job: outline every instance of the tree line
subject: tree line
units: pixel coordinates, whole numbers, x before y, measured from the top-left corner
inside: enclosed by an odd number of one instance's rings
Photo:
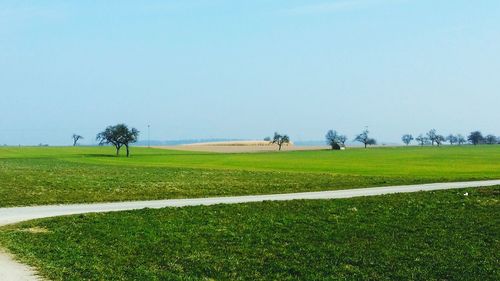
[[[485,136],[479,131],[473,131],[466,137],[460,134],[450,134],[446,137],[437,133],[436,129],[431,129],[425,134],[420,134],[414,138],[412,134],[405,134],[400,138],[406,145],[410,145],[415,140],[420,146],[428,145],[439,146],[446,142],[452,145],[460,145],[468,143],[475,145],[482,144],[500,144],[500,137],[490,134]],[[113,145],[116,150],[116,154],[118,157],[122,147],[126,147],[126,156],[130,157],[130,144],[137,142],[140,132],[135,128],[129,128],[124,124],[118,124],[113,126],[109,126],[104,130],[96,135],[96,139],[100,145]],[[345,148],[348,137],[334,130],[330,130],[325,134],[326,143],[330,146],[332,150],[339,150]],[[273,138],[267,137],[264,140],[269,142],[278,146],[278,150],[281,150],[283,145],[291,143],[288,135],[275,132]],[[373,138],[369,136],[369,131],[366,129],[356,136],[353,141],[362,143],[366,149],[368,145],[376,145],[377,141]],[[72,134],[73,146],[77,146],[79,140],[84,139],[82,135]]]
[[[410,134],[406,134],[401,137],[401,140],[408,146],[414,139],[420,146],[429,145],[435,145],[439,146],[446,142],[447,142],[451,145],[460,145],[468,143],[475,145],[484,144],[500,144],[500,137],[490,134],[485,136],[479,131],[474,131],[470,133],[465,137],[460,134],[450,134],[446,136],[437,133],[436,129],[432,129],[425,134],[420,134],[415,138]]]

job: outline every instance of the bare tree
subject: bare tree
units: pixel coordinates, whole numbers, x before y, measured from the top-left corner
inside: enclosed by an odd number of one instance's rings
[[[119,124],[114,126],[109,126],[102,132],[97,135],[96,140],[98,140],[100,145],[108,144],[112,144],[116,149],[116,154],[118,157],[121,147],[126,146],[127,157],[129,157],[130,153],[129,147],[130,143],[136,142],[138,138],[139,132],[136,128],[129,129],[125,124]]]
[[[273,139],[271,143],[278,145],[279,150],[281,151],[282,147],[283,144],[287,144],[290,143],[290,140],[288,136],[286,135],[281,135],[276,132],[275,133]]]
[[[467,141],[463,135],[459,134],[455,137],[457,137],[457,143],[460,145],[465,144]]]
[[[73,146],[77,146],[77,142],[81,139],[84,139],[83,136],[77,134],[73,134],[72,136],[73,140]]]
[[[403,142],[407,145],[409,145],[414,138],[413,137],[411,134],[407,134],[403,135],[401,139],[402,139]]]
[[[376,144],[376,140],[369,137],[369,131],[367,130],[365,130],[355,138],[354,141],[357,141],[363,143],[365,148],[368,146],[366,145],[372,145]]]
[[[479,131],[475,131],[470,133],[467,139],[468,139],[468,141],[474,145],[480,144],[484,142],[484,137],[483,137],[481,132]]]
[[[458,143],[458,137],[452,134],[451,134],[447,136],[446,139],[450,144],[451,145],[456,144],[454,143]]]
[[[346,135],[338,135],[338,140],[340,144],[344,147],[345,147],[345,143],[347,140],[348,139]]]
[[[440,135],[436,135],[435,140],[435,141],[437,145],[438,146],[439,146],[446,140],[444,136]]]
[[[487,135],[484,139],[485,143],[488,144],[496,144],[497,142],[497,137],[491,134]]]
[[[331,146],[332,150],[340,150],[342,146],[343,148],[345,145],[345,143],[347,139],[347,136],[338,134],[335,130],[329,130],[325,136],[327,144],[330,146]]]
[[[422,146],[428,143],[429,141],[429,139],[423,135],[421,133],[416,139],[417,143],[418,141],[421,146]]]
[[[431,129],[428,133],[427,131],[427,137],[431,142],[432,146],[436,142],[437,134],[435,129]]]

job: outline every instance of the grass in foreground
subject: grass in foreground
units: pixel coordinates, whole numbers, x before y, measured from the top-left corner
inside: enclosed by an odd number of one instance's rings
[[[72,203],[175,198],[280,193],[356,188],[358,187],[488,179],[500,179],[500,146],[416,147],[353,149],[345,151],[310,151],[275,153],[252,153],[230,154],[203,153],[140,148],[134,148],[130,159],[113,157],[113,149],[109,147],[19,148],[0,148],[0,207],[41,204]]]
[[[21,260],[37,267],[45,278],[56,280],[388,280],[499,280],[500,241],[499,201],[500,191],[498,187],[442,191],[323,201],[303,201],[273,202],[137,211],[103,214],[94,214],[39,220],[6,227],[0,230],[0,243],[16,254]]]

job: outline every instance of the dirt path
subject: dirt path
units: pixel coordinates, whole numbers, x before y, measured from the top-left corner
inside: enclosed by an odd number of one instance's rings
[[[366,188],[343,190],[265,195],[223,197],[184,199],[171,199],[165,200],[120,202],[87,204],[59,205],[4,208],[0,208],[0,226],[26,221],[34,219],[76,214],[133,210],[147,208],[157,208],[223,204],[230,204],[269,201],[279,201],[303,199],[332,199],[382,195],[385,194],[452,189],[467,188],[500,185],[500,180],[458,182],[395,186]],[[0,280],[4,281],[33,280],[37,280],[30,268],[16,262],[8,255],[0,253]]]

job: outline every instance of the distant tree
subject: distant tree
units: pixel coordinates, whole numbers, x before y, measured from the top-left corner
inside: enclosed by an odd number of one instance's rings
[[[428,143],[429,141],[429,139],[423,135],[421,133],[416,139],[417,142],[422,146]]]
[[[137,141],[139,135],[139,131],[134,128],[130,129],[124,124],[119,124],[114,126],[109,126],[102,132],[97,135],[96,138],[100,145],[108,144],[112,144],[116,149],[116,154],[118,157],[121,147],[125,146],[128,158],[130,154],[129,145]]]
[[[435,129],[431,129],[428,133],[427,131],[427,137],[429,141],[430,139],[430,141],[433,146],[436,141],[437,135],[437,134]]]
[[[81,139],[84,139],[83,136],[77,134],[73,134],[72,136],[73,140],[73,146],[77,146],[77,142]]]
[[[377,141],[375,139],[371,138],[369,138],[367,142],[367,145],[376,145],[377,143]]]
[[[271,142],[271,138],[269,137],[265,137],[264,140],[265,141]]]
[[[345,147],[345,144],[348,138],[346,135],[338,135],[338,140],[341,145]]]
[[[290,139],[289,138],[287,135],[280,135],[279,133],[275,132],[272,142],[274,144],[278,145],[279,150],[281,150],[283,144],[287,144],[290,143]]]
[[[347,139],[347,136],[338,134],[335,130],[329,130],[325,136],[327,144],[330,146],[331,146],[332,150],[337,150],[341,149],[341,147],[345,146],[345,143]]]
[[[458,137],[452,134],[448,135],[446,138],[446,142],[447,140],[450,144],[451,145],[456,144],[454,143],[458,143]]]
[[[435,140],[435,141],[437,145],[438,146],[439,146],[444,142],[446,141],[445,137],[441,135],[436,135]]]
[[[474,145],[480,144],[484,142],[484,137],[483,137],[481,132],[479,131],[473,131],[475,132],[471,132],[468,137],[467,140]]]
[[[457,137],[457,143],[460,145],[465,144],[467,141],[463,135],[459,134],[455,137]]]
[[[376,140],[369,137],[369,132],[368,130],[364,130],[361,134],[357,135],[355,139],[353,140],[355,141],[363,143],[365,148],[368,146],[366,145],[372,145],[376,144]]]
[[[403,135],[401,139],[402,139],[403,142],[407,145],[409,145],[414,138],[413,137],[411,134],[407,134]]]
[[[491,134],[487,135],[484,139],[484,142],[487,144],[496,144],[497,142],[497,137]]]

